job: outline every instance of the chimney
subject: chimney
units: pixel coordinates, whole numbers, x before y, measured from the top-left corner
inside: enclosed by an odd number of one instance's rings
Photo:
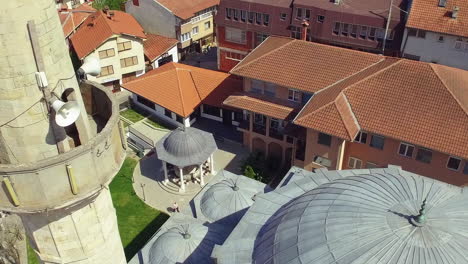
[[[113,20],[111,19],[114,17],[115,13],[114,11],[108,11],[108,15],[107,15],[109,19]]]
[[[302,30],[301,39],[305,41],[307,40],[307,31],[309,26],[309,22],[308,21],[304,19],[301,25],[302,25]]]
[[[104,14],[108,14],[109,8],[110,7],[106,5],[105,7],[104,5],[103,12]]]
[[[446,5],[447,0],[439,0],[439,2],[438,6],[441,7],[445,7]]]
[[[459,8],[458,6],[454,6],[453,9],[451,16],[454,20],[455,19],[458,17]]]

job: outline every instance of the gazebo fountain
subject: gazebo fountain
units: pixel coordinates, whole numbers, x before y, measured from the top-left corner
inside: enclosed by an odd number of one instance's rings
[[[217,150],[217,146],[212,134],[200,130],[192,127],[182,127],[176,129],[157,142],[155,148],[157,156],[163,163],[164,177],[164,184],[167,184],[169,180],[174,180],[174,182],[179,184],[179,192],[185,192],[185,187],[186,181],[190,180],[198,182],[202,186],[204,186],[204,175],[208,173],[214,174],[214,166],[213,153]]]

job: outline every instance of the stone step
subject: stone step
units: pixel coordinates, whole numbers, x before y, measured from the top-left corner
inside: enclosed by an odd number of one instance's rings
[[[179,185],[173,182],[169,181],[166,185],[161,181],[157,181],[157,182],[161,188],[162,189],[170,193],[177,194],[183,196],[191,196],[199,192],[201,188],[197,183],[191,183],[187,185],[186,186],[185,192],[179,192]]]

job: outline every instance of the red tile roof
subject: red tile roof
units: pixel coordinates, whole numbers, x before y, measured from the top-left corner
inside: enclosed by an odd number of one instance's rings
[[[220,0],[155,0],[158,2],[180,18],[185,20],[194,16],[196,12],[198,12],[213,6],[219,5]]]
[[[468,37],[468,1],[464,0],[450,0],[446,1],[446,7],[438,7],[439,0],[413,0],[412,3],[408,20],[406,26],[412,28],[414,28],[460,36]],[[459,7],[458,17],[455,19],[451,18],[452,11],[455,6]]]
[[[147,40],[143,43],[145,56],[152,62],[163,54],[165,53],[176,45],[177,45],[178,41],[177,39],[169,38],[163,36],[151,34],[147,34]]]
[[[235,108],[248,110],[253,112],[258,113],[275,118],[281,119],[283,120],[290,119],[293,112],[298,112],[297,105],[287,105],[277,101],[273,100],[268,100],[264,98],[248,93],[242,93],[244,94],[231,95],[224,101],[224,105],[230,106]]]
[[[234,78],[229,74],[186,65],[177,63],[171,62],[153,70],[129,82],[122,85],[122,87],[155,103],[181,116],[186,117],[190,115],[201,103],[205,103],[216,106],[221,106],[222,102],[231,94],[242,90],[242,82]]]
[[[465,84],[468,80],[468,72],[444,66],[393,58],[389,58],[379,63],[367,71],[368,76],[351,81],[343,80],[348,85],[337,84],[321,91],[316,94],[297,117],[294,123],[333,135],[348,140],[353,140],[356,133],[355,124],[363,131],[374,133],[464,158],[468,158],[468,88]],[[345,98],[349,113],[342,114],[338,109],[341,100],[342,105]],[[351,134],[349,127],[353,128]]]
[[[346,49],[288,38],[287,37],[270,37],[254,50],[242,61],[230,71],[233,74],[278,84],[287,87],[309,92],[316,92],[356,73],[382,60],[383,56]]]
[[[88,16],[92,14],[91,12],[85,12],[88,11],[96,11],[94,8],[89,5],[85,3],[73,9],[63,10],[59,10],[59,15],[65,37],[68,37],[73,31],[73,30],[78,28],[84,21]],[[84,12],[72,12],[74,11],[86,11]]]
[[[83,24],[74,35],[70,38],[73,46],[79,58],[82,59],[90,53],[94,51],[108,39],[115,35],[125,35],[132,36],[143,39],[147,39],[143,29],[135,19],[129,14],[124,12],[112,10],[111,12],[115,12],[113,18],[108,18],[106,14],[103,13],[103,11],[99,11],[89,16],[83,23]]]

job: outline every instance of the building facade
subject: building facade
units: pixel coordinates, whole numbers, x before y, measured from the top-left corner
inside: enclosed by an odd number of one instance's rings
[[[440,1],[436,0],[428,1],[423,1],[417,0],[412,2],[409,16],[404,35],[401,49],[403,57],[420,61],[436,63],[463,69],[468,70],[468,30],[463,26],[468,20],[468,4],[464,1]]]
[[[324,167],[330,169],[353,169],[385,167],[389,164],[397,164],[405,169],[457,185],[467,184],[468,162],[466,134],[468,123],[466,95],[468,91],[464,83],[468,78],[466,71],[439,65],[412,61],[280,37],[269,37],[230,72],[244,78],[244,94],[229,96],[223,104],[243,110],[244,118],[239,128],[244,134],[244,145],[269,157],[281,158],[285,165],[291,164],[310,170]],[[293,54],[303,55],[298,57]]]
[[[126,2],[126,11],[134,16],[148,33],[159,35],[179,40],[178,49],[179,47],[179,53],[184,54],[195,51],[199,52],[207,47],[212,45],[214,41],[214,24],[213,17],[216,12],[219,0],[203,0],[178,2],[167,0],[161,0],[157,1],[151,0],[134,0]]]
[[[130,15],[120,11],[100,11],[86,18],[83,26],[72,36],[71,41],[79,60],[83,61],[88,57],[99,58],[101,69],[100,75],[95,77],[88,74],[88,79],[102,84],[110,88],[115,92],[120,91],[120,85],[145,73],[145,63],[143,43],[146,39],[146,36],[136,20]]]
[[[154,69],[164,65],[165,64],[171,62],[176,62],[177,64],[179,58],[177,45],[178,43],[178,39],[169,38],[159,35],[147,34],[147,39],[143,45],[144,49],[145,57],[150,68]]]
[[[390,15],[390,1],[385,0],[375,1],[371,3],[358,1],[350,3],[342,1],[310,1],[306,0],[298,1],[283,0],[274,2],[268,1],[230,0],[222,0],[216,20],[219,47],[218,60],[218,68],[223,71],[229,71],[246,55],[270,35],[284,36],[364,51],[394,55],[398,55],[404,28],[403,22],[401,18],[402,10],[406,9],[406,1],[395,1]],[[387,19],[391,15],[387,30]],[[308,22],[305,29],[303,28],[304,22]]]

